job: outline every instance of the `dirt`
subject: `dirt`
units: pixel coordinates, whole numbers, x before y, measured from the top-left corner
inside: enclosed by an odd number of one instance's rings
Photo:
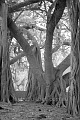
[[[66,113],[66,108],[59,108],[54,106],[39,104],[41,103],[26,102],[19,102],[21,103],[12,104],[14,105],[8,104],[6,104],[0,103],[1,108],[0,106],[0,120],[80,120],[80,118],[78,117],[73,117]]]

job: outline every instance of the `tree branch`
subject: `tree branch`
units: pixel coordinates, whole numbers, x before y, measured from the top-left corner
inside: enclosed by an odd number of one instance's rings
[[[41,31],[46,31],[46,28],[42,28],[38,26],[35,24],[29,24],[31,25],[26,25],[22,27],[28,30],[29,29],[33,29],[34,28]]]
[[[13,5],[13,6],[8,8],[9,13],[11,13],[15,12],[22,7],[35,3],[37,3],[45,0],[27,0],[24,2],[19,3],[15,5]],[[48,0],[46,1],[52,2],[52,0]]]
[[[70,53],[60,64],[55,68],[60,70],[60,73],[63,73],[70,65]]]
[[[63,45],[71,46],[70,43],[71,42],[65,42],[65,41],[60,45],[61,44],[55,45],[57,46],[52,49],[52,54],[55,52]]]
[[[52,23],[50,27],[51,27],[51,31],[54,31],[55,26],[56,26],[63,14],[66,4],[66,0],[57,0],[54,12],[53,13],[51,16],[50,21],[49,19],[48,23],[52,21]]]
[[[10,60],[10,65],[15,63],[16,61],[22,57],[26,56],[24,52],[22,52],[17,55],[17,56]]]
[[[22,10],[14,20],[15,23],[16,21],[22,13],[24,11]]]
[[[31,68],[34,75],[36,75],[37,78],[43,81],[42,76],[41,78],[42,71],[41,67],[37,60],[36,59],[36,58],[32,49],[33,49],[29,44],[27,40],[26,42],[26,40],[23,36],[21,31],[20,30],[12,20],[12,19],[8,17],[7,22],[8,20],[8,27],[9,29],[12,33],[14,37],[18,42],[22,48],[25,53],[25,54],[27,57],[27,59],[29,63]]]

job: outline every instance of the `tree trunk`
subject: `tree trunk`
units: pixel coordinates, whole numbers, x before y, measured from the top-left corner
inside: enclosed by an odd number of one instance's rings
[[[13,103],[17,102],[17,97],[16,99],[15,91],[12,79],[12,74],[11,73],[10,66],[8,72],[9,77],[8,88],[9,99],[11,103]]]
[[[56,80],[55,79],[55,75],[56,71],[55,73],[55,68],[53,68],[52,59],[52,47],[53,33],[56,26],[62,16],[64,10],[66,5],[66,0],[65,1],[63,0],[58,0],[56,4],[55,9],[53,13],[54,14],[51,14],[53,7],[52,9],[52,5],[48,11],[47,22],[46,38],[45,45],[45,69],[46,83],[46,99],[47,105],[50,97],[50,87],[52,83],[52,81]]]
[[[72,0],[68,1],[68,7],[70,18],[72,33],[71,32],[72,38],[71,53],[71,75],[70,84],[70,88],[68,98],[68,104],[67,109],[69,113],[75,116],[76,115],[80,115],[80,8],[78,0],[74,1],[76,0]]]
[[[0,13],[1,17],[0,15],[1,20],[0,23],[1,21],[0,25],[1,31],[0,29],[1,35],[0,33],[1,37],[0,35],[0,41],[3,49],[2,54],[2,67],[1,82],[1,101],[2,101],[6,102],[4,101],[9,102],[8,91],[8,68],[7,70],[8,66],[8,56],[7,58],[8,53],[8,49],[7,34],[7,7],[5,3],[4,3],[0,5],[0,11],[1,15]]]
[[[3,53],[2,49],[3,49],[1,45],[0,47],[0,102],[1,100],[1,81],[2,69],[2,51]],[[0,36],[0,41],[1,39],[1,34]]]
[[[13,35],[14,36],[21,46],[27,57],[29,63],[32,70],[32,72],[39,82],[41,86],[42,90],[43,91],[44,91],[44,87],[45,89],[44,84],[45,86],[44,82],[44,78],[42,76],[43,73],[41,72],[43,72],[40,65],[36,59],[36,58],[32,50],[32,49],[26,39],[25,39],[20,31],[12,20],[8,17],[8,26]],[[42,99],[44,99],[44,96],[42,91],[41,95]]]
[[[30,100],[37,100],[38,101],[39,100],[39,101],[44,101],[43,98],[45,98],[43,97],[42,99],[42,96],[41,96],[43,94],[44,97],[44,92],[45,92],[45,86],[44,83],[45,83],[45,81],[42,82],[42,81],[38,81],[37,77],[35,76],[35,74],[34,75],[31,68],[31,66],[29,67],[29,73],[28,73],[28,84],[30,86],[30,88],[28,88],[27,94],[29,97]],[[34,51],[34,55],[38,63],[39,64],[42,71],[42,74],[41,77],[45,77],[43,76],[42,62],[41,62],[41,53],[40,53],[40,49],[37,43],[35,43],[35,44],[33,43],[36,46],[33,48],[33,51]],[[44,85],[44,89],[42,88],[42,85]],[[44,80],[44,78],[43,79]],[[29,89],[31,89],[29,90]],[[42,90],[40,91],[40,90]],[[28,93],[28,92],[30,92]],[[41,92],[42,91],[42,92]],[[34,94],[33,94],[34,93]]]
[[[58,1],[57,2],[54,12],[51,16],[49,16],[47,27],[47,33],[46,37],[47,41],[46,39],[45,57],[46,59],[45,58],[46,63],[45,66],[46,74],[45,74],[47,79],[46,80],[47,85],[46,88],[47,88],[46,91],[46,98],[48,98],[50,94],[50,87],[52,84],[52,78],[54,82],[56,74],[55,70],[56,72],[55,68],[52,67],[52,48],[51,50],[52,46],[53,32],[55,28],[55,27],[62,15],[65,7],[66,1],[60,0]],[[21,46],[25,53],[27,57],[30,64],[31,70],[34,75],[38,79],[39,83],[41,86],[41,95],[44,100],[44,93],[43,95],[44,91],[43,93],[45,87],[44,87],[45,82],[42,74],[44,74],[41,72],[43,72],[37,60],[36,59],[36,58],[31,48],[26,40],[22,35],[22,34],[12,20],[8,17],[8,26],[11,32],[12,32],[14,36],[17,40]],[[50,57],[49,61],[48,58],[48,57]],[[50,82],[49,80],[50,77]],[[50,36],[50,40],[49,38]],[[50,67],[48,66],[50,65]],[[48,68],[49,67],[49,70]]]

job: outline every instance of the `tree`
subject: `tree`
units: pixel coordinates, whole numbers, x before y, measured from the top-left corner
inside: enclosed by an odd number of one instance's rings
[[[18,48],[20,49],[20,46],[23,50],[23,52],[18,55],[18,56],[14,58],[9,62],[9,54],[7,57],[8,60],[5,62],[8,62],[8,66],[7,67],[9,71],[8,72],[10,76],[10,81],[11,79],[11,74],[9,69],[10,69],[9,65],[14,63],[15,62],[23,56],[25,55],[27,58],[30,66],[29,73],[29,78],[28,85],[27,94],[30,98],[31,99],[35,100],[40,99],[43,103],[46,102],[47,104],[51,101],[49,100],[55,99],[55,97],[59,98],[63,93],[62,92],[62,86],[60,82],[62,82],[62,74],[65,69],[70,65],[70,57],[68,56],[60,65],[55,68],[53,65],[52,60],[52,53],[56,52],[59,48],[65,44],[67,44],[67,42],[64,42],[64,43],[60,45],[59,42],[55,42],[59,44],[56,45],[56,47],[52,48],[52,44],[53,38],[54,29],[57,27],[58,30],[58,23],[62,16],[66,5],[66,1],[62,0],[54,1],[54,2],[51,0],[46,0],[49,2],[44,2],[41,0],[26,0],[28,1],[17,3],[16,1],[15,5],[13,2],[11,2],[12,6],[8,8],[7,25],[10,31],[11,39],[14,37],[20,45]],[[39,15],[43,15],[44,17],[46,12],[47,17],[46,30],[45,28],[41,28],[38,26],[34,24],[29,24],[27,21],[27,25],[20,23],[20,21],[17,21],[18,18],[23,12],[27,10],[33,10],[37,11],[37,10],[41,11],[41,14],[38,13]],[[29,30],[35,28],[42,32],[42,31],[46,31],[46,35],[45,46],[43,40],[42,48],[45,48],[45,71],[43,72],[41,60],[41,55],[39,45],[37,42],[36,37],[33,36]],[[8,88],[7,93],[9,94],[8,99],[10,95],[14,97],[14,89],[13,89],[11,94]],[[12,86],[12,82],[8,81],[8,84]],[[32,45],[29,44],[29,40],[33,41],[32,42]],[[47,12],[47,4],[49,8]],[[43,4],[45,9],[41,8],[43,6]],[[16,53],[16,46],[14,50]],[[9,47],[6,51],[8,50],[8,54],[9,52]],[[37,16],[35,13],[37,14],[35,11],[34,15]],[[27,35],[27,38],[24,36]],[[61,102],[62,102],[61,98],[60,101]],[[17,16],[17,17],[14,16],[18,15]],[[68,61],[68,62],[66,61],[67,59]],[[7,88],[8,86],[8,85],[6,86]],[[11,1],[6,1],[9,2]],[[20,13],[15,13],[18,12]],[[24,13],[23,16],[24,18]],[[58,38],[60,37],[59,35]],[[35,4],[36,2],[36,6]],[[21,24],[21,28],[20,26]],[[5,54],[4,56],[6,56]],[[38,39],[38,36],[37,37]],[[10,88],[11,90],[11,87]],[[65,88],[66,90],[66,87]]]
[[[46,98],[47,102],[50,95],[50,91],[49,90],[51,85],[55,78],[55,68],[53,68],[52,61],[52,46],[53,34],[55,27],[59,21],[62,16],[64,10],[66,5],[66,1],[61,0],[57,2],[55,8],[55,9],[53,13],[54,14],[51,14],[53,7],[54,4],[51,5],[49,11],[48,9],[48,13],[46,14],[48,14],[47,19],[47,30],[46,34],[45,49],[45,69],[46,83],[47,84],[46,89]]]
[[[2,49],[1,52],[1,60],[3,63],[4,64],[0,63],[2,64],[1,67],[2,65],[1,74],[1,94],[0,94],[2,102],[3,101],[7,101],[8,102],[9,101],[8,92],[8,86],[7,88],[8,82],[8,70],[7,68],[6,70],[6,65],[8,69],[8,48],[7,35],[7,5],[6,7],[5,3],[1,3],[0,7],[1,5],[1,11],[0,12],[1,14],[0,19],[1,17],[1,22],[0,26],[1,26],[0,32],[0,36],[1,48]],[[5,17],[4,15],[5,13]]]
[[[44,91],[45,86],[45,84],[44,86],[45,82],[43,82],[43,78],[40,76],[43,76],[43,71],[41,69],[40,65],[38,64],[34,54],[32,51],[32,48],[31,48],[26,40],[21,34],[23,32],[20,32],[20,28],[19,30],[13,21],[12,21],[10,17],[8,17],[8,26],[13,35],[18,41],[25,53],[27,57],[30,64],[30,67],[32,67],[31,69],[35,76],[38,76],[37,80],[39,81],[39,84],[41,84],[41,89],[43,92],[40,93],[43,95],[41,95],[44,102],[44,96],[45,98],[44,94],[45,92],[44,93],[45,89]],[[65,7],[65,0],[63,3],[64,8],[63,6],[63,10],[62,7],[59,8],[58,10],[59,5],[58,7],[56,2],[56,6],[52,16],[50,16],[52,17],[47,19],[50,20],[47,24],[49,24],[47,28],[48,28],[50,24],[50,27],[47,32],[46,38],[48,39],[46,40],[50,40],[47,38],[49,33],[52,41],[53,38],[53,35],[54,29],[59,20],[61,17]],[[52,73],[54,77],[53,79],[55,79],[57,76],[56,77],[56,72],[58,76],[59,78],[58,70],[54,68],[51,66],[53,66],[52,63],[53,62],[50,62],[45,64],[47,64],[46,66],[51,67],[50,70],[52,71],[51,74],[50,74],[51,76],[49,77],[53,76],[51,75]],[[51,49],[52,47],[50,46],[50,49],[49,51],[45,53],[46,56],[49,57],[47,54],[48,54],[48,52],[50,52],[50,57],[51,55],[50,60],[51,61],[52,61],[52,49]],[[46,89],[46,98],[48,98],[49,91],[47,90],[49,89]],[[61,9],[61,14],[57,14],[56,11],[58,12],[59,10],[60,9]],[[12,7],[15,8],[16,11],[16,7],[17,6],[17,8],[22,6],[13,5],[15,6]],[[56,22],[56,23],[55,25],[55,21],[52,21],[55,16]],[[59,4],[61,6],[61,3],[62,5],[62,0]],[[17,4],[20,5],[24,5],[24,3],[22,4]],[[53,68],[54,69],[55,73],[53,72]],[[46,78],[47,82],[49,82],[49,78],[48,81]],[[50,64],[52,65],[49,66],[48,64]],[[49,10],[52,10],[53,6],[52,8]],[[53,88],[51,88],[52,90],[53,92]],[[49,68],[44,69],[46,70]],[[48,75],[48,73],[45,74]],[[52,80],[51,80],[52,82],[54,81]],[[57,86],[60,87],[60,86],[61,85]],[[9,10],[11,9],[10,7]],[[51,43],[50,45],[52,44],[52,42]],[[49,72],[51,71],[46,71]],[[49,15],[48,17],[50,17]],[[52,27],[53,25],[53,29]],[[47,88],[47,86],[45,87]],[[49,85],[48,87],[50,87]],[[31,37],[30,38],[31,40]]]
[[[79,53],[80,51],[80,41],[79,39],[80,35],[80,31],[79,27],[80,29],[80,23],[79,25],[80,21],[80,9],[79,2],[78,0],[74,1],[76,0],[70,0],[70,1],[68,0],[67,4],[68,6],[68,10],[70,18],[71,30],[72,31],[71,34],[72,39],[71,52],[71,72],[70,87],[69,93],[68,104],[68,112],[73,115],[78,115],[76,114],[80,115],[80,65],[79,67],[80,57]]]
[[[10,103],[9,98],[11,94],[12,97],[14,93],[10,91],[10,87],[11,87],[12,91],[14,89],[13,86],[13,82],[12,84],[10,79],[11,79],[10,75],[11,76],[9,64],[9,44],[7,40],[7,36],[8,38],[7,33],[7,4],[6,6],[5,1],[2,1],[0,5],[1,6],[0,13],[0,21],[1,19],[0,24],[0,44],[1,42],[0,49],[0,74],[1,72],[0,77],[0,101],[6,102]],[[10,95],[9,93],[10,92]]]

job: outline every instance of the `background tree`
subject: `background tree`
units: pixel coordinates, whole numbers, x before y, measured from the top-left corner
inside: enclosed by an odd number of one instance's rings
[[[26,26],[26,27],[24,26],[25,28],[27,27],[29,29],[29,27]],[[36,28],[40,29],[39,27]],[[55,28],[55,25],[54,25],[54,28]],[[51,53],[51,56],[52,56],[52,53]],[[42,86],[43,86],[43,83],[42,83]],[[40,81],[40,83],[42,82]],[[35,25],[34,26],[35,27]],[[55,76],[55,74],[54,75]],[[45,96],[43,95],[43,96]],[[16,33],[16,32],[15,32]],[[53,36],[52,36],[53,37]],[[18,38],[19,39],[19,38]],[[31,38],[30,38],[31,39]],[[51,60],[52,61],[52,60]],[[30,62],[30,61],[29,62]],[[33,62],[33,61],[32,61]],[[52,67],[52,66],[51,66]],[[44,91],[44,90],[43,90]],[[47,93],[47,92],[46,92]],[[44,97],[43,98],[44,98]]]
[[[48,104],[52,101],[57,97],[58,99],[59,104],[63,104],[62,103],[63,100],[59,99],[62,94],[63,94],[62,90],[62,86],[63,82],[62,79],[62,75],[66,68],[70,66],[70,56],[71,55],[67,56],[70,52],[70,40],[69,42],[70,37],[66,38],[64,33],[65,31],[66,35],[68,30],[70,33],[69,22],[67,12],[65,8],[66,4],[66,1],[60,0],[56,1],[48,0],[44,1],[38,0],[30,0],[21,2],[20,0],[17,3],[15,0],[9,1],[7,0],[8,8],[7,24],[10,31],[10,35],[9,33],[11,39],[9,44],[10,44],[9,48],[10,52],[10,60],[8,63],[11,67],[12,74],[12,78],[14,75],[16,79],[16,73],[13,67],[17,65],[19,69],[18,70],[22,67],[22,68],[27,67],[27,71],[29,68],[29,73],[27,85],[27,97],[34,100],[39,100]],[[61,64],[58,64],[62,61],[57,62],[57,60],[55,63],[55,59],[60,59],[60,58],[63,60]],[[26,65],[23,63],[26,59]],[[15,81],[17,80],[13,80],[16,83]],[[67,87],[63,88],[66,89],[66,88]],[[44,52],[45,49],[45,54]],[[63,54],[65,53],[66,55]]]

